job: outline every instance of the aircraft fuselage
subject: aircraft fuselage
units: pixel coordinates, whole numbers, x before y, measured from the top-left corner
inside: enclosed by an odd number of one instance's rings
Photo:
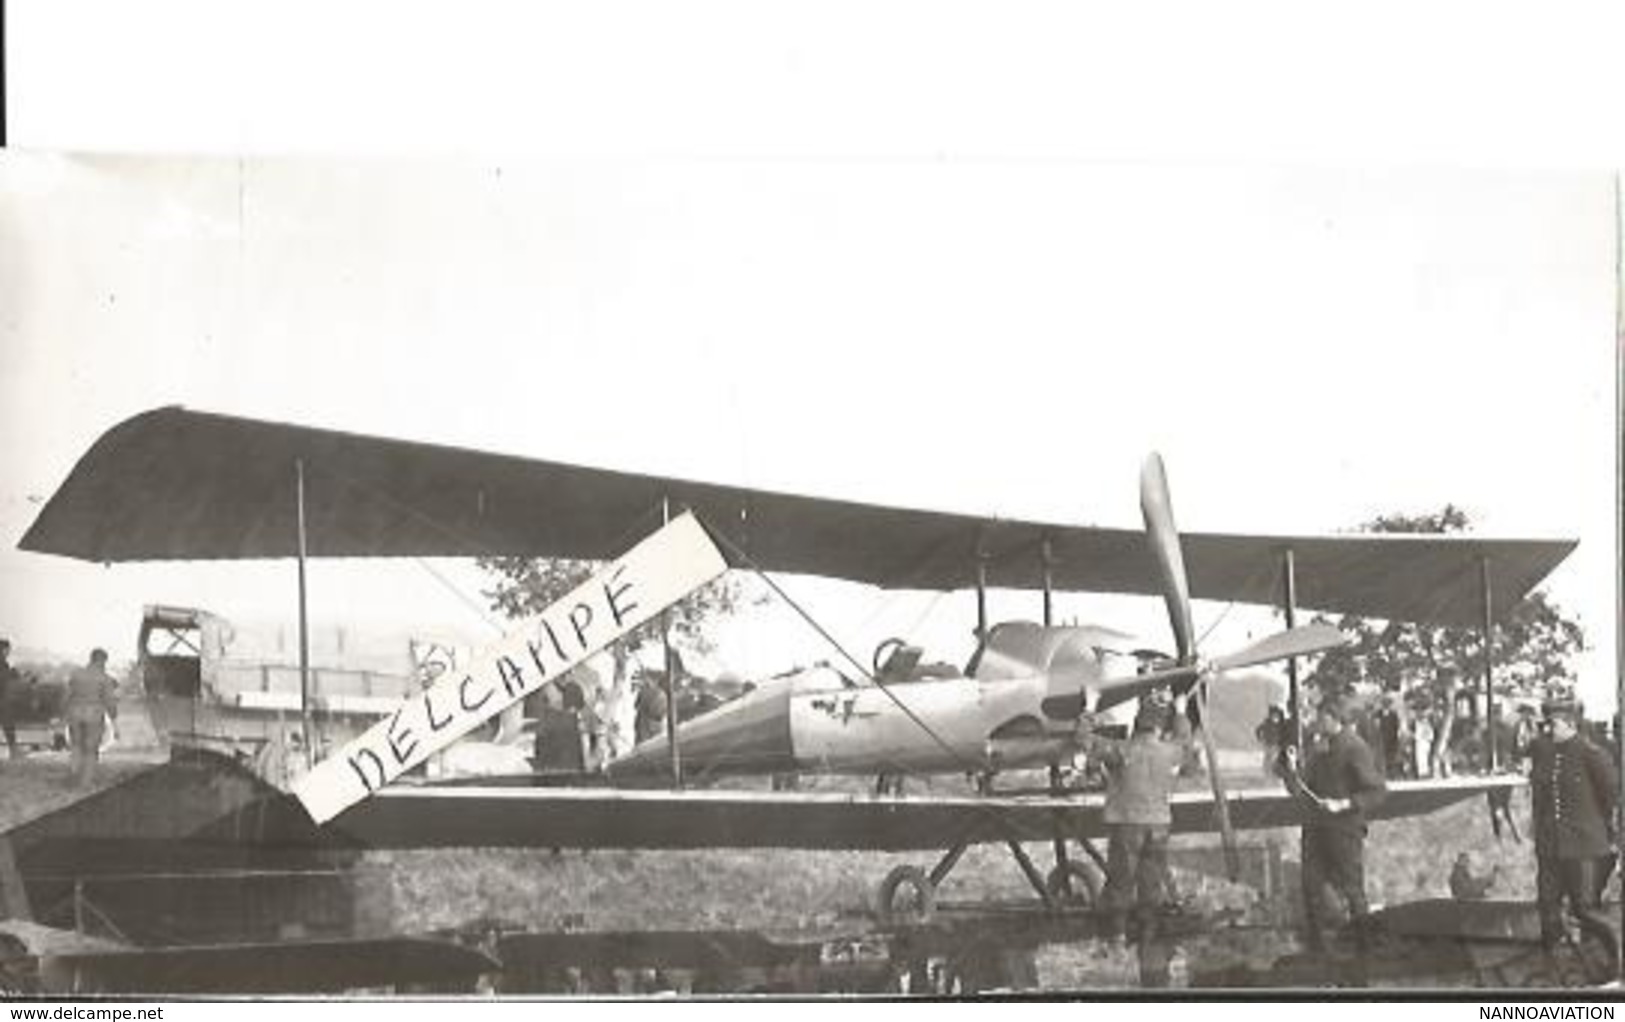
[[[1126,657],[1127,637],[1106,629],[1071,626],[1059,629],[1012,622],[995,628],[963,677],[854,683],[830,667],[818,667],[774,680],[743,697],[681,725],[676,733],[685,772],[716,774],[804,772],[872,774],[980,772],[1069,762],[1075,752],[1075,718],[1046,716],[1042,701],[1059,693],[1089,691],[1108,675],[1133,668],[1106,661]],[[609,765],[612,776],[657,774],[669,769],[669,749],[663,735],[641,744],[627,756]]]

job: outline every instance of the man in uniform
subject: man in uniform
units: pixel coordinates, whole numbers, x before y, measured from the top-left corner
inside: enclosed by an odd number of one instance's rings
[[[1303,802],[1306,815],[1301,834],[1301,870],[1305,911],[1305,942],[1310,951],[1324,951],[1323,922],[1329,908],[1325,896],[1328,885],[1339,894],[1347,906],[1352,933],[1358,946],[1364,950],[1368,937],[1368,906],[1364,888],[1363,844],[1367,830],[1366,816],[1386,795],[1386,782],[1373,754],[1352,726],[1358,711],[1351,699],[1330,697],[1322,702],[1316,715],[1320,740],[1299,780],[1296,749],[1287,749],[1288,783]]]
[[[666,727],[667,701],[662,682],[651,676],[646,676],[637,682],[635,701],[634,734],[636,742],[641,743],[664,733]]]
[[[1612,820],[1618,784],[1614,766],[1603,750],[1581,733],[1578,708],[1571,700],[1553,699],[1542,705],[1550,729],[1530,742],[1530,783],[1537,864],[1537,897],[1540,911],[1542,942],[1548,951],[1554,949],[1563,932],[1563,903],[1583,926],[1599,902],[1602,873],[1598,865],[1613,852]]]
[[[3,732],[10,758],[15,759],[22,758],[16,735],[16,711],[22,704],[26,696],[24,689],[27,680],[9,661],[11,646],[9,640],[0,638],[0,728]]]
[[[90,786],[96,768],[106,720],[117,718],[116,683],[106,671],[107,655],[105,650],[98,648],[92,651],[88,664],[73,671],[69,678],[66,705],[75,784],[80,788]]]
[[[1136,907],[1141,939],[1146,938],[1166,893],[1167,850],[1171,820],[1169,796],[1191,740],[1191,726],[1182,706],[1177,705],[1170,737],[1161,735],[1168,704],[1149,696],[1141,701],[1129,740],[1113,742],[1094,736],[1088,716],[1080,717],[1081,746],[1103,763],[1109,775],[1104,815],[1108,836],[1107,878],[1103,898],[1109,913],[1106,936],[1114,939],[1123,936],[1130,904]]]
[[[586,765],[581,727],[581,713],[585,706],[585,695],[579,683],[567,676],[551,679],[532,696],[539,721],[535,739],[535,757],[538,769],[544,772],[583,773]]]

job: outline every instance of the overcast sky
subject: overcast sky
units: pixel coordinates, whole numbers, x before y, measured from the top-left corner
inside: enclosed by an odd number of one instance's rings
[[[99,643],[128,655],[143,602],[201,603],[238,616],[292,618],[291,565],[88,566],[14,549],[41,504],[100,433],[135,412],[166,404],[768,488],[1055,521],[1137,526],[1137,466],[1153,448],[1167,458],[1180,525],[1197,531],[1332,532],[1381,513],[1463,505],[1485,535],[1580,538],[1580,548],[1550,579],[1551,594],[1587,627],[1586,690],[1594,705],[1613,703],[1615,206],[1613,178],[1603,173],[1110,164],[1040,159],[738,160],[734,159],[438,160],[73,158],[12,153],[0,157],[0,427],[6,467],[0,491],[0,634],[71,653]],[[317,617],[483,634],[466,571],[457,597],[416,563],[317,565],[311,603]],[[866,636],[910,625],[963,636],[972,605],[917,600],[899,614],[844,595],[830,616]],[[1162,627],[1155,602],[1071,598],[1061,608],[1142,629]],[[740,665],[760,670],[773,653],[752,642]]]

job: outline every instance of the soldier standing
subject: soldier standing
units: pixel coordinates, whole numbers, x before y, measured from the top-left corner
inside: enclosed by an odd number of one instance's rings
[[[66,713],[69,724],[75,786],[87,787],[92,781],[98,759],[106,721],[117,718],[116,683],[106,671],[107,655],[105,650],[98,648],[92,651],[88,664],[73,671],[68,682]]]
[[[0,725],[10,757],[15,760],[21,758],[21,753],[17,740],[15,722],[16,710],[27,697],[23,689],[28,680],[9,662],[11,646],[9,640],[0,638]]]
[[[635,698],[635,718],[634,728],[635,742],[639,743],[652,739],[664,732],[667,712],[667,699],[660,681],[646,676],[638,681]]]
[[[1599,902],[1602,873],[1598,865],[1613,852],[1612,814],[1617,794],[1616,770],[1604,751],[1580,732],[1578,707],[1571,701],[1553,698],[1542,705],[1550,729],[1530,742],[1530,778],[1537,871],[1537,889],[1543,946],[1553,951],[1563,932],[1563,903],[1584,927]]]
[[[1142,940],[1155,924],[1155,913],[1166,897],[1167,851],[1171,818],[1169,798],[1191,738],[1191,728],[1183,706],[1176,706],[1171,737],[1163,738],[1161,730],[1168,704],[1147,696],[1136,715],[1131,736],[1126,742],[1113,742],[1094,736],[1088,716],[1080,717],[1080,745],[1103,762],[1109,775],[1104,815],[1108,836],[1108,864],[1104,900],[1108,909],[1107,936],[1113,939],[1123,936],[1130,904],[1137,907]]]
[[[1366,946],[1368,906],[1364,886],[1363,846],[1367,831],[1366,816],[1386,795],[1386,783],[1371,750],[1351,726],[1358,713],[1351,700],[1332,698],[1321,702],[1316,721],[1323,743],[1310,759],[1301,781],[1297,774],[1297,750],[1289,747],[1287,754],[1289,784],[1305,803],[1306,818],[1302,828],[1301,863],[1305,916],[1305,943],[1312,952],[1324,951],[1323,920],[1328,908],[1325,897],[1328,886],[1346,902],[1354,939],[1362,949]]]

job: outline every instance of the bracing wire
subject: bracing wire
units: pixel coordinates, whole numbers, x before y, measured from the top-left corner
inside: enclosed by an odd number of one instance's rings
[[[967,773],[982,772],[983,765],[966,759],[900,699],[890,687],[876,678],[826,629],[751,558],[743,549],[724,533],[710,529],[712,537],[719,539],[744,566],[758,577],[805,621],[848,663],[865,679],[881,691],[924,733]],[[323,473],[398,510],[430,528],[486,556],[501,556],[498,552],[384,491],[347,474],[324,467]],[[419,563],[460,599],[472,607],[474,603],[456,586],[419,557]],[[621,533],[623,539],[641,531],[651,517],[659,513],[659,508],[652,508]],[[482,609],[480,616],[489,623],[494,624]]]
[[[485,623],[500,634],[505,631],[502,625],[490,615],[488,609],[468,595],[462,588],[449,579],[426,558],[417,556],[414,561],[423,570],[433,578],[456,599],[467,607]]]
[[[355,477],[324,465],[317,468],[319,473],[403,513],[418,522],[485,557],[498,557],[502,554],[481,541],[450,526],[386,492]],[[446,577],[423,557],[415,557],[414,561],[459,601],[474,612],[481,620],[500,634],[506,630],[501,623],[491,617],[488,609],[471,597],[459,586]],[[620,547],[628,537],[643,531],[644,526],[657,511],[652,507],[622,532],[615,545]]]
[[[713,537],[720,540],[743,565],[755,574],[795,611],[825,641],[864,678],[881,691],[918,727],[953,759],[969,772],[977,772],[981,766],[967,760],[912,710],[886,685],[873,676],[843,645],[773,579],[742,549],[722,532],[712,532]]]
[[[1201,634],[1196,643],[1197,647],[1203,646],[1211,635],[1228,617],[1241,601],[1231,600]],[[1250,589],[1253,582],[1260,580],[1268,573],[1274,572],[1272,567],[1267,566],[1254,569],[1247,580]]]

